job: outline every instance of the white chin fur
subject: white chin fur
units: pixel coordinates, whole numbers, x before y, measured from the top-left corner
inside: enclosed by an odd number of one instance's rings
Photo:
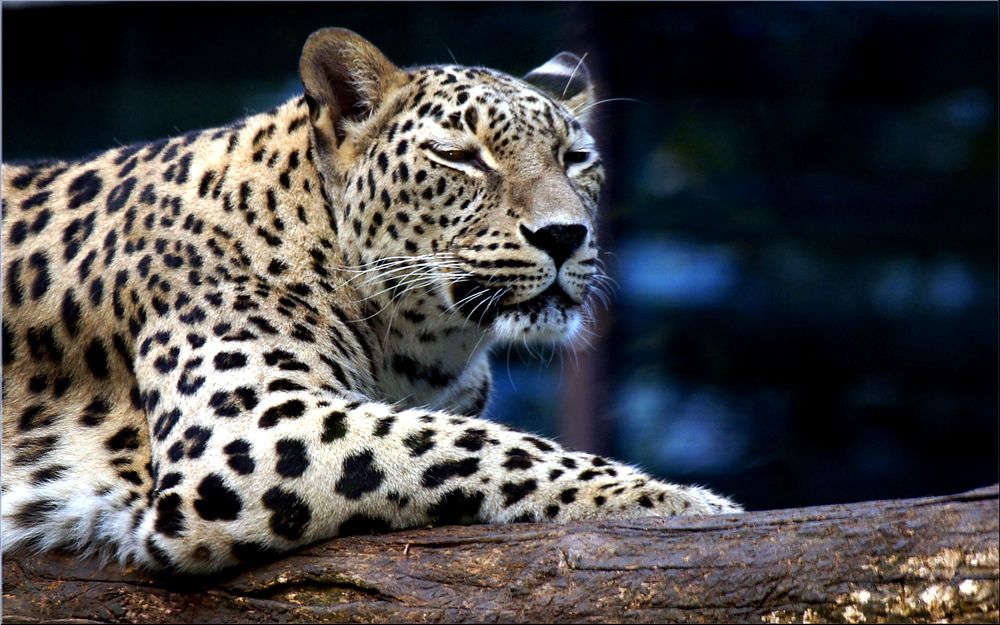
[[[536,315],[535,323],[531,323],[531,315],[519,312],[501,314],[492,322],[491,331],[497,341],[509,343],[523,342],[536,343],[568,343],[576,336],[583,324],[583,316],[578,309],[561,310],[551,307]]]

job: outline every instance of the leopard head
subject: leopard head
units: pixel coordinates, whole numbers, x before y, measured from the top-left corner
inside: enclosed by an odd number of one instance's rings
[[[598,196],[605,174],[586,116],[594,92],[583,60],[564,51],[520,79],[486,68],[445,65],[399,69],[368,41],[344,29],[324,29],[313,34],[305,45],[299,66],[310,110],[314,158],[337,210],[333,219],[348,264],[363,273],[357,287],[371,300],[388,297],[422,313],[430,324],[470,323],[500,340],[555,341],[570,339],[584,324],[588,295],[601,284],[595,226]]]

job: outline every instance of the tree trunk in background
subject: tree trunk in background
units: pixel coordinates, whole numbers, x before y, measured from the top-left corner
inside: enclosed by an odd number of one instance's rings
[[[614,430],[608,393],[610,374],[610,359],[614,351],[607,344],[613,329],[613,314],[596,298],[591,296],[593,320],[587,328],[592,331],[573,353],[562,353],[562,377],[560,386],[559,441],[567,447],[600,455],[616,455],[613,448]],[[624,158],[628,134],[620,116],[595,115],[601,121],[590,128],[596,139],[606,166],[607,176],[603,189],[598,222],[598,239],[602,253],[600,258],[607,264],[612,259],[607,252],[614,248],[617,235],[615,222],[606,216],[623,203],[621,179],[627,176]],[[617,93],[614,72],[604,68],[615,67],[615,44],[607,39],[609,33],[617,32],[609,20],[615,20],[613,10],[609,17],[599,4],[582,3],[573,5],[571,9],[576,29],[571,43],[574,54],[583,55],[594,80],[598,99]],[[613,273],[614,266],[605,268]]]
[[[316,622],[678,622],[897,622],[901,621],[998,622],[998,489],[996,485],[961,495],[828,506],[715,517],[496,526],[447,527],[331,540],[305,548],[279,561],[231,576],[210,579],[169,579],[55,555],[6,559],[3,567],[4,622]]]

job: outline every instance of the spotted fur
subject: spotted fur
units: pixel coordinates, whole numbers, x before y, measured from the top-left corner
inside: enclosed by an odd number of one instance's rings
[[[704,489],[662,483],[630,467],[482,420],[491,385],[486,353],[497,341],[566,341],[584,324],[584,301],[600,283],[594,225],[603,167],[586,124],[592,91],[586,67],[576,56],[562,53],[521,80],[487,69],[448,65],[398,69],[369,43],[347,30],[325,29],[308,38],[299,66],[306,93],[271,110],[225,127],[110,150],[87,160],[3,166],[3,540],[4,550],[70,548],[155,568],[203,572],[264,558],[324,537],[444,523],[539,521],[737,511],[735,504]]]

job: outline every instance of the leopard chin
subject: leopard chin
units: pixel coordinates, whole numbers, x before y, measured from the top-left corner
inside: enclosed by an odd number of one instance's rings
[[[570,307],[562,307],[555,305],[548,305],[536,311],[530,312],[515,310],[498,314],[490,326],[490,332],[500,343],[571,343],[584,325],[584,317],[581,304]]]
[[[582,303],[574,299],[555,281],[542,292],[524,301],[507,302],[504,289],[482,287],[472,280],[465,280],[452,285],[451,294],[455,307],[469,320],[490,332],[499,342],[562,343],[570,342],[582,328],[584,319]]]

